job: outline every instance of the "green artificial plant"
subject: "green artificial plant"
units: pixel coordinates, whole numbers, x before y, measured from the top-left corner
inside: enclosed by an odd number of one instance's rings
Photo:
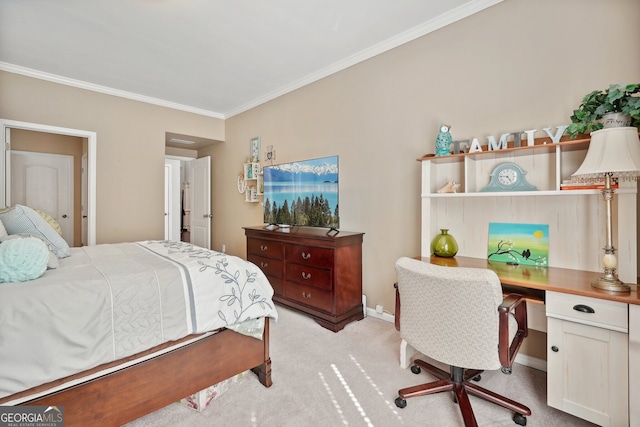
[[[603,124],[599,120],[607,113],[616,113],[628,114],[631,118],[631,126],[638,127],[640,124],[640,96],[633,96],[640,92],[640,84],[611,84],[608,89],[594,91],[586,95],[583,99],[578,109],[574,110],[572,116],[570,117],[572,122],[565,132],[574,140],[578,134],[586,134],[603,128]]]

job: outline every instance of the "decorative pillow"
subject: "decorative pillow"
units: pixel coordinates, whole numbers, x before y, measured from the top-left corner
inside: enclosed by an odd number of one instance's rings
[[[44,242],[37,238],[27,237],[28,238],[12,239],[8,240],[0,244],[0,283],[13,282],[22,282],[38,278],[43,274],[46,269],[49,252]]]
[[[41,240],[47,247],[49,254],[47,264],[47,269],[57,269],[60,264],[55,252],[55,247],[47,241],[40,237],[32,234],[26,233],[20,233],[16,234],[8,235],[4,237],[0,237],[0,243],[8,240],[24,238],[35,238]]]
[[[59,235],[53,229],[39,214],[32,209],[28,207],[20,205],[15,205],[14,207],[0,213],[0,218],[9,234],[30,233],[42,238],[53,245],[57,258],[64,258],[71,255],[69,247],[66,241]]]
[[[59,235],[62,235],[62,230],[60,226],[54,218],[45,212],[41,210],[37,209],[32,209],[37,212]]]
[[[1,239],[7,236],[8,234],[1,220],[0,221],[0,239]]]

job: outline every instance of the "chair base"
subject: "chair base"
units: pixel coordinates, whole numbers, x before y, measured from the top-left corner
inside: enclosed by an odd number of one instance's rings
[[[529,408],[506,397],[497,394],[470,382],[484,371],[478,370],[466,370],[460,367],[451,366],[451,373],[446,372],[422,360],[416,359],[413,364],[439,379],[432,382],[399,390],[396,405],[403,408],[406,403],[404,399],[447,391],[453,391],[466,427],[476,427],[477,423],[469,399],[469,394],[476,396],[516,412],[513,421],[521,425],[527,425],[525,416],[532,415]]]

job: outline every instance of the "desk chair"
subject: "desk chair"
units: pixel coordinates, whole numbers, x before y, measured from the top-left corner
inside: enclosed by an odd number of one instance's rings
[[[519,425],[526,425],[526,415],[532,414],[528,407],[476,385],[471,380],[479,381],[482,370],[494,370],[502,367],[502,372],[510,374],[512,364],[521,343],[528,333],[525,299],[520,295],[512,294],[503,299],[501,284],[497,276],[493,271],[486,269],[447,267],[435,265],[409,258],[400,258],[396,263],[401,310],[400,319],[400,330],[402,338],[419,352],[439,362],[450,365],[450,374],[422,360],[415,359],[411,371],[419,375],[421,368],[439,379],[433,382],[399,390],[395,403],[400,408],[404,408],[408,398],[452,390],[466,427],[478,426],[469,400],[468,393],[505,407],[515,412],[512,420]]]

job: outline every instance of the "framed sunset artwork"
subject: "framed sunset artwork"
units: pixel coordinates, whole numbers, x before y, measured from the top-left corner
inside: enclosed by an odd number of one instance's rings
[[[548,266],[549,248],[549,228],[548,224],[530,224],[508,223],[489,223],[488,254],[487,259],[490,261],[504,262],[513,265],[525,265]]]

